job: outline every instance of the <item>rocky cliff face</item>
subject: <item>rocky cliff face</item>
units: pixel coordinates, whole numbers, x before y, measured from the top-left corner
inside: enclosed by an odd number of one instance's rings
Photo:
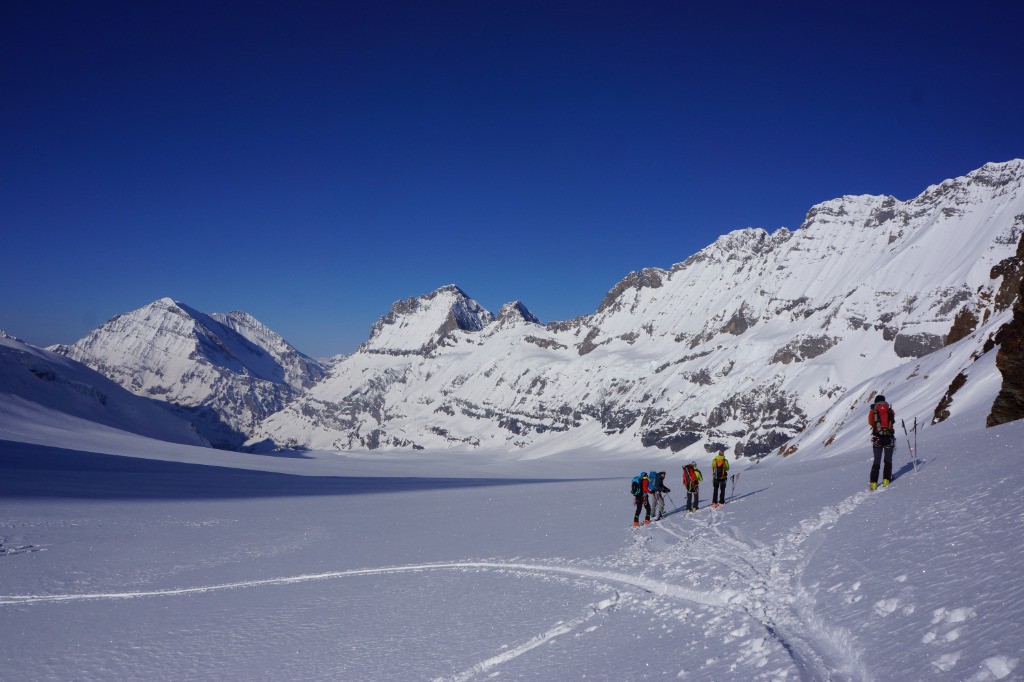
[[[813,206],[798,231],[749,229],[733,232],[669,270],[651,269],[631,274],[611,289],[595,314],[545,326],[507,306],[496,319],[454,286],[396,304],[359,351],[333,365],[327,379],[261,425],[255,439],[289,447],[336,448],[413,447],[574,447],[614,442],[623,447],[659,447],[690,457],[725,447],[742,456],[761,457],[807,428],[813,416],[829,409],[850,388],[975,334],[1004,310],[1017,294],[1007,290],[1016,246],[1024,229],[1024,162],[987,165],[967,176],[942,182],[906,203],[892,197],[848,196]]]
[[[1024,287],[1024,237],[1021,237],[1015,256],[1001,264],[1006,272],[1006,280],[1009,284],[1003,296],[1003,301],[1013,297],[1013,289],[1016,289],[1012,318],[1000,328],[994,339],[999,348],[996,358],[996,365],[1002,377],[1001,388],[994,401],[991,412],[987,419],[987,426],[993,426],[1024,418],[1024,301],[1020,294]],[[1020,224],[1024,224],[1024,215],[1020,215],[1016,217]]]
[[[251,316],[238,312],[221,315],[207,315],[167,298],[114,318],[71,346],[54,346],[53,351],[91,367],[137,395],[157,399],[180,407],[201,433],[216,447],[240,447],[260,420],[281,409],[307,387],[324,377],[322,365],[301,354]]]

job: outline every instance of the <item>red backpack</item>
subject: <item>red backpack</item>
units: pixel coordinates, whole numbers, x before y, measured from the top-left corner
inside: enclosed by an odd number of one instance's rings
[[[894,434],[894,427],[892,423],[892,411],[888,403],[883,402],[875,404],[872,408],[874,415],[874,427],[876,434],[889,436]]]

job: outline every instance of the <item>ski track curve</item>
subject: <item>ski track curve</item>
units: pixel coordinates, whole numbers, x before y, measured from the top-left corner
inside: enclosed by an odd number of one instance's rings
[[[815,612],[813,595],[801,584],[801,575],[811,556],[802,547],[815,532],[832,525],[870,497],[863,491],[821,511],[817,516],[801,521],[772,545],[753,545],[736,538],[717,515],[687,534],[666,523],[653,526],[679,541],[684,562],[704,561],[723,566],[732,572],[730,584],[742,587],[707,591],[697,590],[642,575],[568,565],[493,561],[439,562],[334,571],[189,587],[142,591],[53,594],[0,595],[0,606],[21,606],[103,600],[121,600],[192,595],[231,590],[295,584],[352,577],[443,570],[495,570],[564,575],[631,586],[652,594],[709,607],[740,611],[758,621],[791,658],[802,679],[817,680],[849,679],[866,680],[872,679],[849,633],[828,624]],[[582,625],[586,621],[619,603],[618,591],[614,597],[591,605],[584,615],[560,623],[513,648],[489,658],[453,676],[436,679],[460,682],[476,677]]]
[[[729,532],[729,526],[714,517],[698,528],[702,531],[685,536],[666,526],[660,528],[679,539],[692,545],[686,549],[688,556],[696,555],[732,570],[729,583],[745,585],[729,600],[730,606],[739,609],[760,623],[772,639],[776,641],[791,658],[803,680],[872,680],[850,633],[826,623],[815,611],[813,594],[802,585],[801,576],[811,557],[803,546],[813,534],[834,524],[869,498],[868,493],[860,492],[853,495],[838,504],[824,508],[816,516],[802,521],[771,545],[753,545],[739,539]]]
[[[277,585],[284,585],[365,575],[380,575],[437,570],[498,569],[540,573],[554,573],[630,585],[654,594],[681,599],[706,606],[725,606],[735,595],[730,591],[723,593],[704,592],[649,578],[611,571],[595,570],[571,566],[502,562],[469,561],[463,562],[432,563],[338,571],[227,583],[205,586],[144,591],[42,595],[0,595],[0,605],[22,605],[97,600],[118,600],[142,598],[178,596]]]

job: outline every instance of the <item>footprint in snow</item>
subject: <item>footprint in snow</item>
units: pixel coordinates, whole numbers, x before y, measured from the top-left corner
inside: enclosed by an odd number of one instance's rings
[[[864,595],[856,594],[859,590],[861,585],[861,581],[856,581],[846,593],[844,600],[846,604],[852,604],[860,601]]]
[[[893,613],[899,606],[900,601],[896,598],[892,598],[888,599],[884,599],[880,600],[874,604],[874,610],[876,614],[882,617],[885,617]]]
[[[945,673],[950,671],[955,666],[959,659],[962,652],[958,651],[953,653],[943,655],[934,661],[931,664],[941,672]]]
[[[963,607],[955,609],[938,608],[933,611],[931,625],[936,627],[925,634],[921,640],[923,644],[942,643],[948,643],[958,640],[964,628],[963,623],[977,615],[973,608]]]
[[[1006,656],[994,656],[984,660],[982,663],[983,670],[970,679],[979,682],[993,679],[998,680],[1007,678],[1014,670],[1019,662],[1019,658],[1013,658]]]

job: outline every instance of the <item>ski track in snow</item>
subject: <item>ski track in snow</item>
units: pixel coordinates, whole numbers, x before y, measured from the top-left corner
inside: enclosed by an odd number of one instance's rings
[[[532,638],[523,644],[476,664],[463,672],[449,678],[436,678],[434,682],[465,682],[480,674],[488,672],[491,668],[511,660],[561,635],[566,634],[577,628],[602,611],[618,604],[620,596],[617,592],[614,597],[600,602],[591,606],[588,612],[582,616],[566,622],[560,622],[554,627],[543,633]]]
[[[672,598],[715,609],[742,613],[756,620],[791,659],[801,678],[817,680],[846,679],[868,680],[872,679],[849,633],[827,624],[815,611],[813,595],[801,585],[800,576],[810,557],[803,545],[817,531],[831,526],[870,497],[863,491],[821,511],[817,516],[800,522],[771,546],[754,545],[736,538],[720,513],[712,513],[706,520],[694,518],[695,524],[662,522],[649,527],[678,540],[677,551],[662,551],[656,560],[645,556],[645,567],[661,563],[678,572],[682,564],[690,574],[716,574],[715,565],[724,567],[731,573],[727,584],[734,587],[700,590],[643,575],[568,565],[490,561],[460,561],[344,570],[201,586],[143,591],[55,594],[0,595],[0,605],[31,605],[103,600],[116,600],[193,595],[229,590],[296,584],[357,576],[382,575],[439,570],[494,570],[538,574],[559,574],[606,583],[627,585],[657,596]],[[565,621],[523,643],[480,662],[446,680],[469,680],[581,626],[584,622],[619,604],[620,597],[617,591],[614,597],[591,605],[584,615]],[[625,552],[630,555],[654,537],[643,529]]]
[[[434,563],[328,572],[276,578],[255,580],[196,587],[146,591],[74,594],[56,595],[0,595],[0,605],[20,605],[46,603],[96,600],[115,600],[154,597],[178,596],[274,585],[285,585],[363,575],[379,575],[436,570],[496,569],[548,573],[559,573],[605,581],[627,584],[655,594],[677,598],[708,606],[724,606],[731,595],[702,592],[665,582],[627,574],[568,566],[516,563],[470,561],[466,562]]]
[[[723,519],[720,511],[713,511],[708,518],[694,517],[696,528],[688,534],[679,532],[678,526],[660,525],[654,526],[680,541],[681,553],[691,564],[696,560],[724,567],[730,574],[725,584],[744,586],[727,597],[728,605],[744,613],[760,623],[768,634],[791,658],[802,679],[815,680],[851,679],[868,680],[872,678],[849,632],[829,625],[814,611],[814,595],[801,584],[801,575],[811,556],[804,546],[809,538],[819,530],[830,527],[869,498],[870,493],[860,492],[835,505],[823,509],[817,516],[801,521],[771,546],[752,545],[737,538]]]

